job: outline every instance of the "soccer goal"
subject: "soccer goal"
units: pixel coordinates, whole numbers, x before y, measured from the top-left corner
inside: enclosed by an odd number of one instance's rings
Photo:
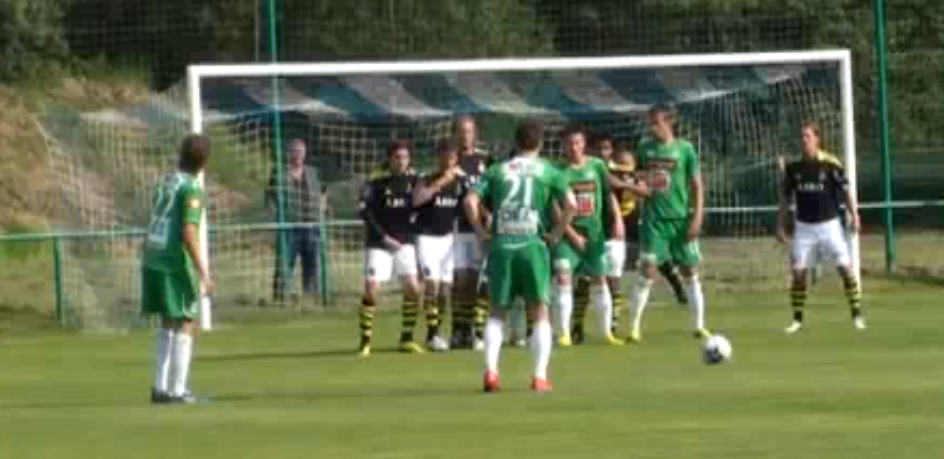
[[[548,126],[545,155],[560,155],[559,131],[568,123],[581,122],[593,133],[605,133],[633,148],[646,134],[645,112],[657,102],[673,107],[677,114],[677,135],[691,141],[699,152],[706,194],[707,216],[702,239],[706,287],[731,291],[782,290],[788,279],[786,248],[773,240],[779,184],[778,159],[799,156],[801,123],[814,120],[821,125],[823,148],[843,159],[854,190],[857,183],[850,52],[843,50],[805,52],[574,58],[222,65],[189,66],[187,83],[142,106],[44,120],[57,173],[79,229],[143,228],[142,216],[128,209],[147,206],[148,185],[159,171],[172,166],[177,141],[189,132],[210,135],[215,147],[205,182],[211,197],[207,237],[220,314],[239,308],[267,307],[272,303],[273,273],[278,257],[279,229],[320,228],[319,290],[312,301],[326,300],[337,308],[355,304],[362,287],[363,228],[356,214],[359,189],[370,172],[384,163],[386,142],[395,137],[413,141],[415,167],[421,171],[434,167],[433,145],[451,134],[458,114],[476,117],[479,145],[498,160],[509,154],[514,124],[525,118],[540,118]],[[285,168],[285,144],[291,139],[301,139],[307,147],[306,163],[317,171],[325,201],[317,222],[291,220],[290,213],[266,207],[264,197],[271,177]],[[86,248],[65,251],[73,288],[89,292],[110,290],[104,297],[136,299],[137,291],[119,282],[90,287],[110,262],[122,276],[136,263],[135,253],[122,243],[107,243],[98,250],[108,252],[108,260],[88,258]],[[292,194],[277,186],[282,207],[292,205]],[[858,239],[850,235],[851,250],[858,266]],[[300,268],[295,268],[295,292],[300,292]]]

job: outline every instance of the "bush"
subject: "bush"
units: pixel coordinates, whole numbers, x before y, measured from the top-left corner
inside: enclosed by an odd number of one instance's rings
[[[70,0],[0,0],[0,82],[9,83],[31,79],[61,68],[67,65],[70,58],[68,45],[64,35],[63,17],[65,9]]]

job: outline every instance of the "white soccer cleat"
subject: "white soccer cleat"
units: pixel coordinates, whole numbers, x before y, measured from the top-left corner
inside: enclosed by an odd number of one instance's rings
[[[428,348],[434,352],[445,352],[449,350],[449,344],[440,336],[434,336],[433,338],[427,341],[426,346]]]
[[[786,334],[790,335],[794,334],[798,332],[802,329],[803,325],[802,322],[796,321],[794,321],[784,330]]]
[[[865,320],[863,317],[856,317],[853,321],[854,328],[857,330],[864,330],[867,328]]]

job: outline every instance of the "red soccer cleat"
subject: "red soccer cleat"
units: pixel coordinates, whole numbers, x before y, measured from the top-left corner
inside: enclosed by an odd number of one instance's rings
[[[499,376],[497,372],[486,371],[484,378],[484,392],[489,393],[494,393],[499,391],[500,387],[500,383]]]
[[[549,379],[542,379],[534,378],[530,386],[531,390],[537,393],[548,393],[553,391],[553,386]]]

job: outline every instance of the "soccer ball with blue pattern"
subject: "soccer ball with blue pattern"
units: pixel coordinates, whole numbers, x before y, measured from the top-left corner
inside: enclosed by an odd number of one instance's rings
[[[729,361],[732,357],[733,349],[731,343],[725,336],[716,333],[704,340],[702,348],[702,353],[703,359],[706,364],[717,364]]]

